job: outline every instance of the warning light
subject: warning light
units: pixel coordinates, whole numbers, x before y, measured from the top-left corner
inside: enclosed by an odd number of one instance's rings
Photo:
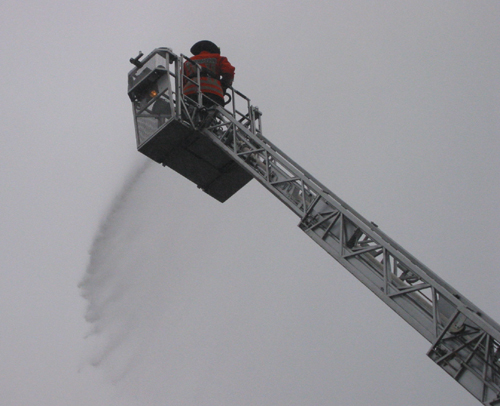
[[[158,93],[157,92],[156,90],[151,90],[149,94],[151,98],[152,97],[156,97]]]

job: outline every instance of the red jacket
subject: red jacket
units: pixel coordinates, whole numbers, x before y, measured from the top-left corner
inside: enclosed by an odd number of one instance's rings
[[[220,56],[220,54],[211,53],[204,51],[190,58],[203,67],[200,73],[201,83],[201,89],[202,93],[211,93],[223,98],[225,89],[233,84],[235,68],[229,62],[226,57]],[[187,60],[184,64],[184,95],[195,94],[198,90],[198,85],[186,79],[187,77],[196,82],[197,76],[196,67]]]

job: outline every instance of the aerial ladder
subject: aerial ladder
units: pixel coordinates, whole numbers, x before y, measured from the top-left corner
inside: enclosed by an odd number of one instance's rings
[[[225,106],[203,107],[203,94],[199,91],[197,101],[183,96],[183,84],[187,82],[200,83],[201,67],[184,55],[175,55],[170,48],[157,48],[145,57],[142,53],[130,60],[135,66],[128,74],[128,94],[132,102],[138,150],[156,162],[173,169],[193,182],[206,193],[223,203],[254,178],[259,182],[300,218],[299,228],[311,238],[432,344],[426,355],[483,404],[490,406],[500,405],[500,326],[492,319],[383,232],[373,222],[369,222],[262,135],[261,113],[245,95],[233,88],[228,89]],[[197,77],[184,77],[184,66],[187,62],[197,67]]]

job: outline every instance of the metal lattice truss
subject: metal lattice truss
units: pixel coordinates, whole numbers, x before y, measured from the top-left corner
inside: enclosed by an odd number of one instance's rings
[[[378,229],[376,225],[363,218],[263,137],[260,131],[260,111],[251,107],[248,114],[240,117],[235,113],[218,107],[217,124],[202,130],[229,153],[258,180],[301,218],[299,227],[373,292],[432,343],[428,356],[485,405],[500,405],[500,327],[469,301]]]
[[[167,59],[175,62],[173,71],[168,69],[168,78],[174,78],[175,86],[165,85],[161,96],[171,105],[171,112],[177,120],[207,136],[288,207],[300,217],[299,227],[310,237],[422,335],[433,344],[427,355],[481,402],[489,406],[500,405],[500,326],[385,234],[373,223],[369,222],[314,178],[263,136],[260,110],[252,106],[248,97],[230,88],[231,100],[225,107],[203,108],[201,93],[197,103],[182,97],[182,66],[186,57],[178,57],[164,50]]]

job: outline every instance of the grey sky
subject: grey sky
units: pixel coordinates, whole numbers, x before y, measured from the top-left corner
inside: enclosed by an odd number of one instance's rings
[[[500,3],[496,1],[338,1],[278,2],[202,1],[181,2],[3,1],[0,7],[2,162],[2,192],[0,275],[0,386],[3,406],[46,405],[265,405],[473,405],[478,403],[425,356],[429,344],[299,231],[296,218],[254,181],[223,205],[211,200],[189,182],[155,164],[148,168],[118,215],[102,269],[109,272],[108,282],[96,295],[118,292],[102,335],[84,339],[91,327],[84,319],[86,303],[77,286],[84,276],[92,241],[102,219],[127,178],[144,161],[135,149],[130,103],[126,95],[126,75],[131,67],[127,59],[162,45],[184,54],[199,39],[213,39],[236,67],[236,86],[263,110],[264,135],[493,318],[500,322],[497,232],[499,228],[500,32]],[[123,343],[99,368],[89,366],[115,331]],[[125,369],[129,374],[113,386],[111,382]]]

